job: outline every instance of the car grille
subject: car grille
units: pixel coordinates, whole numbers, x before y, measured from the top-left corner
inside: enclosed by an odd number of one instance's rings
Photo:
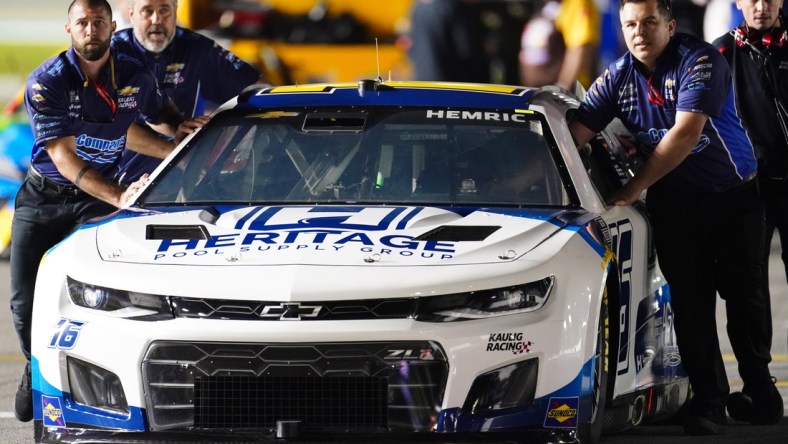
[[[312,303],[257,301],[245,301],[218,299],[203,299],[179,297],[171,297],[170,302],[174,316],[178,318],[190,318],[236,320],[266,320],[270,321],[289,320],[349,320],[372,319],[399,319],[412,317],[416,311],[417,299],[387,299],[339,301]]]
[[[200,429],[267,429],[278,420],[297,419],[310,428],[351,428],[357,430],[386,430],[388,426],[387,416],[388,383],[386,378],[339,376],[325,377],[274,377],[214,376],[210,377],[197,377],[195,381],[194,427]]]
[[[181,428],[275,430],[277,420],[300,420],[304,430],[329,428],[354,431],[430,431],[434,426],[444,392],[448,371],[448,363],[440,346],[430,341],[302,344],[218,343],[193,343],[157,340],[149,347],[142,364],[149,421],[152,431]]]

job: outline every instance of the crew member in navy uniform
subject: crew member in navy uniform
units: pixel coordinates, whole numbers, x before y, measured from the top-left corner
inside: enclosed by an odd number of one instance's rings
[[[117,171],[117,162],[123,150],[127,148],[162,158],[172,151],[174,143],[163,139],[147,126],[134,123],[138,118],[157,123],[167,116],[164,98],[157,87],[155,80],[139,61],[127,55],[118,55],[110,52],[110,39],[115,27],[110,6],[106,0],[75,0],[69,5],[66,29],[71,38],[71,48],[44,62],[31,73],[26,82],[25,101],[35,139],[28,175],[16,196],[16,208],[13,220],[10,264],[12,317],[23,354],[28,361],[15,400],[15,417],[24,422],[32,420],[32,397],[30,368],[32,307],[37,270],[44,253],[88,219],[108,213],[121,206],[139,189],[146,177],[126,189],[111,181]],[[184,138],[187,131],[178,126],[176,138]],[[174,135],[178,121],[170,120],[169,129]]]
[[[646,159],[631,181],[614,193],[609,202],[623,206],[635,202],[647,188],[646,204],[651,216],[659,264],[670,286],[675,328],[682,364],[690,380],[692,391],[683,428],[688,435],[724,433],[727,418],[725,407],[730,390],[716,332],[716,293],[725,299],[729,336],[744,384],[755,387],[770,383],[770,332],[764,327],[771,315],[762,288],[764,208],[757,189],[757,161],[751,144],[736,114],[730,70],[721,55],[710,44],[686,34],[675,33],[676,24],[670,9],[670,0],[621,0],[620,21],[629,52],[612,63],[590,88],[569,128],[581,147],[617,116],[633,134]]]
[[[766,304],[770,303],[768,268],[771,240],[776,228],[781,240],[783,266],[788,277],[788,182],[788,66],[788,44],[784,19],[779,15],[783,0],[737,0],[737,6],[743,13],[744,23],[713,42],[730,66],[733,78],[735,101],[739,115],[743,122],[758,156],[758,178],[760,190],[766,206],[766,229],[763,256],[764,266],[763,289],[766,296]],[[731,394],[727,405],[729,415],[734,419],[759,424],[774,424],[782,418],[784,412],[782,398],[773,381],[767,383],[759,380],[757,385],[746,381],[742,391]],[[771,319],[768,320],[769,338],[772,336]]]
[[[129,15],[133,27],[119,31],[113,36],[112,45],[114,50],[131,54],[143,61],[157,79],[160,88],[170,98],[185,117],[204,123],[208,120],[203,117],[208,107],[219,105],[239,94],[246,86],[263,81],[259,71],[222,47],[210,38],[176,25],[177,0],[129,0]],[[142,174],[152,172],[161,160],[126,150],[123,155],[120,168],[121,183],[130,183],[138,179]]]

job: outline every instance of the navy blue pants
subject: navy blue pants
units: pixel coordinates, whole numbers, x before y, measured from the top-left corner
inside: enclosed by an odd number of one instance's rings
[[[659,264],[670,286],[676,333],[683,366],[689,377],[694,393],[693,407],[703,409],[724,407],[730,390],[717,336],[716,313],[717,293],[726,303],[727,331],[744,383],[762,384],[769,375],[768,364],[771,360],[770,350],[772,329],[768,294],[763,292],[764,242],[765,222],[763,202],[759,194],[757,180],[751,180],[728,191],[712,194],[683,193],[652,186],[648,191],[646,200],[652,219]]]
[[[31,353],[31,333],[34,290],[39,263],[45,252],[62,240],[76,228],[89,219],[115,211],[115,207],[97,199],[83,192],[72,194],[58,192],[40,181],[33,181],[29,178],[24,181],[16,197],[12,229],[10,264],[11,292],[10,303],[12,319],[19,339],[21,350],[29,361]]]

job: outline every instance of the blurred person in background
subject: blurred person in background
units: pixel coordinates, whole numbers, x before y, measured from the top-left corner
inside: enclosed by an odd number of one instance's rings
[[[703,37],[707,42],[712,42],[721,35],[738,26],[744,19],[743,15],[736,5],[736,0],[709,0],[705,9],[703,25]]]
[[[535,87],[554,84],[567,90],[573,91],[577,80],[587,89],[597,72],[599,39],[601,33],[600,16],[599,10],[593,0],[562,0],[545,2],[535,16],[527,22],[523,30],[521,40],[521,50],[519,55],[520,67],[520,80],[523,85]]]
[[[129,0],[114,0],[113,13],[113,19],[116,24],[116,32],[131,27],[131,22],[129,16]]]
[[[141,60],[153,74],[162,90],[175,104],[184,117],[204,124],[208,119],[204,116],[211,107],[215,107],[236,96],[248,85],[264,82],[259,71],[222,47],[210,38],[176,25],[177,0],[128,0],[128,12],[133,27],[116,32],[112,40],[113,49],[121,53],[126,53]],[[122,156],[118,180],[124,184],[132,183],[144,174],[149,173],[160,163],[159,159],[128,151]]]
[[[123,205],[144,183],[146,177],[124,189],[113,182],[121,152],[127,149],[136,150],[158,158],[167,156],[176,145],[161,138],[146,125],[136,123],[142,121],[159,124],[169,117],[168,130],[179,141],[188,132],[176,124],[154,79],[138,60],[110,51],[110,40],[115,28],[109,3],[105,0],[75,0],[68,6],[68,19],[65,29],[71,40],[71,48],[42,63],[27,79],[24,98],[35,140],[27,177],[18,191],[13,219],[10,263],[11,313],[22,351],[27,360],[23,376],[15,396],[14,411],[17,420],[29,422],[33,415],[31,373],[31,330],[34,293],[37,271],[44,253],[89,219],[109,213]]]
[[[484,29],[478,16],[470,6],[472,2],[468,0],[414,0],[410,16],[410,46],[407,53],[413,68],[413,78],[417,80],[438,81],[487,82],[490,76],[489,69],[489,61],[484,48]]]
[[[730,66],[733,78],[736,108],[752,142],[758,159],[758,179],[760,191],[766,206],[766,232],[763,253],[764,264],[769,265],[771,239],[776,228],[782,248],[782,259],[786,275],[788,275],[788,70],[788,36],[784,19],[780,12],[784,0],[736,0],[745,20],[732,30],[719,37],[713,42]],[[729,415],[734,419],[757,424],[774,424],[783,416],[783,403],[774,381],[759,381],[750,382],[746,381],[742,391],[730,395],[727,407]],[[768,297],[769,293],[768,266],[764,266],[763,290]],[[769,338],[773,334],[769,323]],[[767,296],[766,303],[771,303]]]

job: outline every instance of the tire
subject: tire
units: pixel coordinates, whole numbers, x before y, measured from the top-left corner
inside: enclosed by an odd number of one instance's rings
[[[610,358],[609,354],[610,336],[610,325],[607,289],[605,289],[600,306],[600,313],[597,328],[594,367],[594,375],[591,406],[592,410],[591,418],[589,423],[581,423],[578,428],[578,438],[582,444],[595,444],[599,443],[601,436],[605,406],[607,401],[607,393]]]

